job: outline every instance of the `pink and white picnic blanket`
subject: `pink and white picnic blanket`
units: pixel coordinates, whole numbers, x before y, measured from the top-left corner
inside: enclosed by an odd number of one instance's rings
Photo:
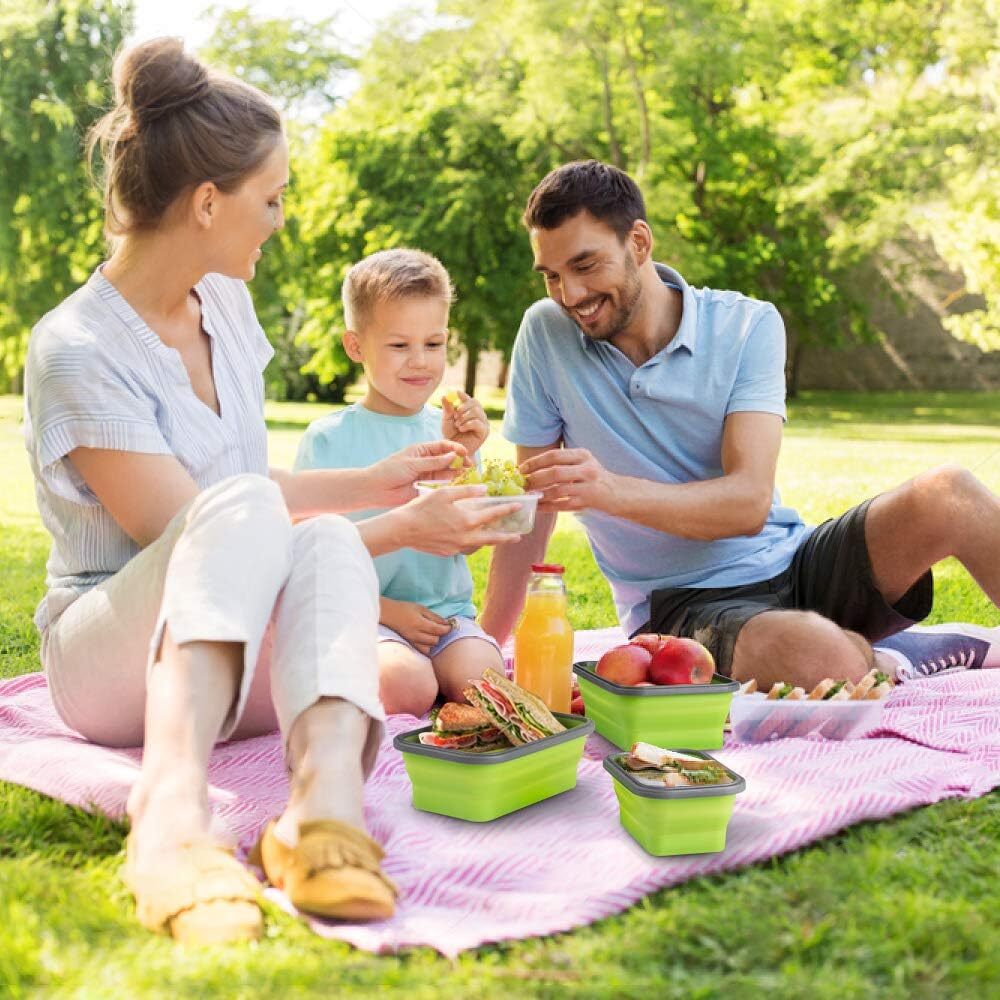
[[[735,868],[791,851],[863,820],[871,820],[950,797],[978,798],[1000,784],[1000,669],[952,674],[899,687],[886,703],[882,729],[867,739],[843,742],[793,738],[755,747],[729,743],[717,756],[747,781],[747,790],[737,797],[726,849],[719,854],[657,859],[645,853],[621,827],[611,779],[600,763],[614,747],[597,735],[588,739],[576,789],[484,825],[416,812],[400,754],[391,747],[391,736],[420,725],[412,716],[394,717],[366,791],[365,808],[370,831],[387,849],[385,869],[402,890],[396,916],[388,921],[363,926],[310,921],[315,932],[377,953],[425,944],[449,956],[485,943],[564,931],[622,911],[647,893],[697,876]],[[130,784],[138,773],[140,751],[94,747],[68,732],[53,712],[43,677],[32,673],[0,684],[0,778],[83,807],[121,818]],[[243,848],[250,846],[263,822],[280,811],[288,791],[278,738],[274,735],[217,747],[209,769],[215,813]],[[578,634],[576,657],[591,658],[623,639],[618,628]]]

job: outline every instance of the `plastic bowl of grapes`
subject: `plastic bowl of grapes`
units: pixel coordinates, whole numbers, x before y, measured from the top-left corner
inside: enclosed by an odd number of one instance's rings
[[[481,469],[474,467],[465,470],[452,480],[421,481],[414,484],[419,495],[456,486],[483,485],[487,486],[487,495],[459,501],[480,508],[506,504],[515,501],[521,504],[519,509],[493,522],[492,526],[502,531],[518,534],[527,534],[532,530],[540,492],[525,492],[525,479],[514,463],[504,460],[487,460]]]

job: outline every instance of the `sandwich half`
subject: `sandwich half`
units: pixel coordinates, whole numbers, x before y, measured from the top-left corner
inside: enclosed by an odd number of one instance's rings
[[[447,702],[440,708],[434,721],[432,731],[421,733],[419,739],[422,744],[440,748],[474,750],[496,749],[508,743],[501,732],[482,711],[471,705],[452,702]]]
[[[482,712],[506,737],[513,745],[522,745],[565,730],[564,726],[555,718],[544,703],[533,694],[513,683],[492,669],[487,669],[481,679],[475,681],[463,692],[468,701]]]

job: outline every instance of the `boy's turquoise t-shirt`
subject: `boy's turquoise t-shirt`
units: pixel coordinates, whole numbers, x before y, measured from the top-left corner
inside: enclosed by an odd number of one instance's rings
[[[370,465],[412,444],[441,439],[441,411],[427,406],[413,416],[398,417],[373,413],[357,403],[310,423],[300,443],[294,469],[357,468]],[[402,549],[374,558],[382,597],[421,604],[443,617],[460,615],[474,618],[477,612],[471,600],[474,585],[464,556],[438,557],[408,549]],[[357,522],[382,512],[376,508],[345,515]]]

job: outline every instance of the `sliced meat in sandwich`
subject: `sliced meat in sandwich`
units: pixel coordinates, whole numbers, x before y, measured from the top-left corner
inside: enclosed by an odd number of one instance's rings
[[[497,726],[513,745],[523,745],[565,730],[564,726],[555,718],[544,703],[533,694],[513,683],[492,669],[487,669],[480,680],[474,681],[463,693],[470,703],[480,709],[488,718],[493,725]]]
[[[432,731],[421,733],[419,739],[422,744],[442,748],[471,750],[486,749],[496,749],[501,746],[507,745],[507,741],[501,732],[482,711],[472,705],[452,702],[447,702],[440,708],[434,721]]]

